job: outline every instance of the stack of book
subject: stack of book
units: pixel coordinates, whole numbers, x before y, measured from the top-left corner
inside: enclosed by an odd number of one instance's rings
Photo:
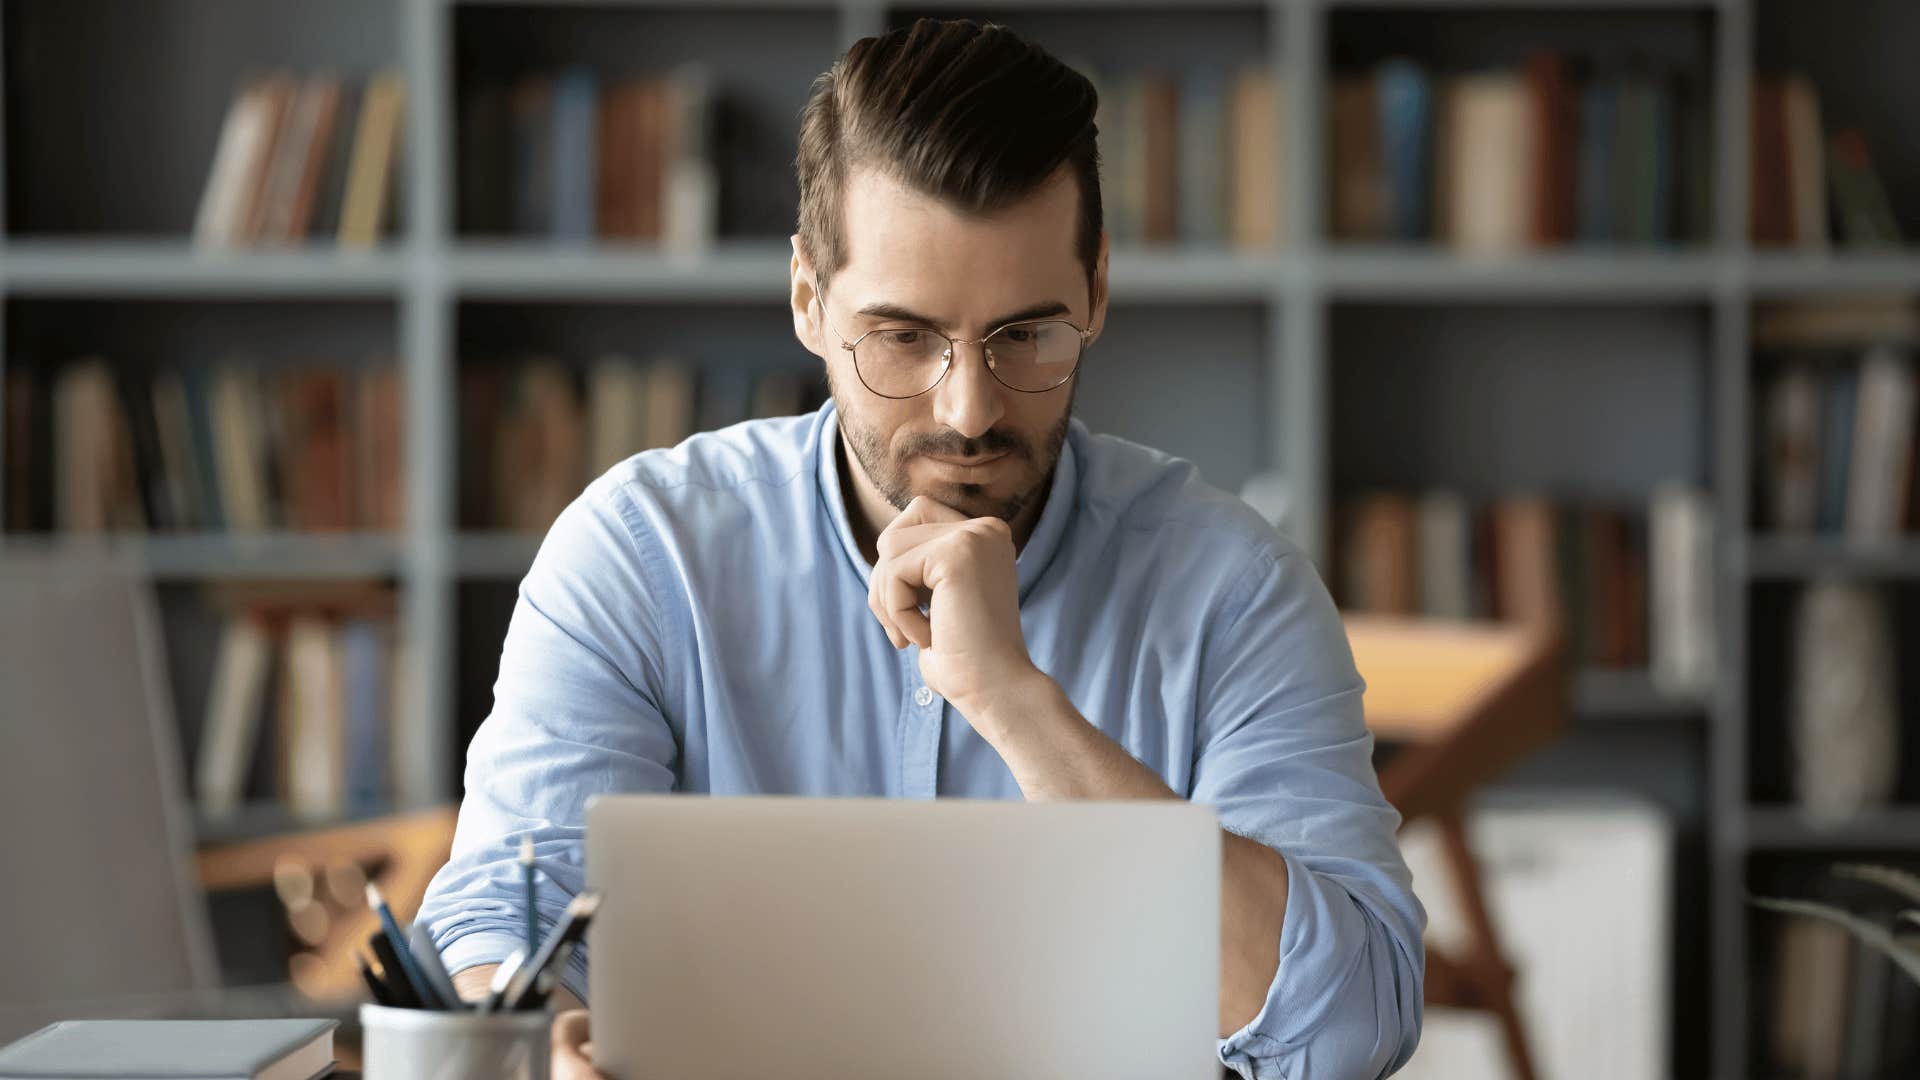
[[[1760,392],[1759,480],[1762,526],[1780,532],[1843,535],[1850,539],[1881,540],[1920,530],[1920,472],[1914,344],[1920,344],[1920,310],[1910,300],[1864,300],[1764,307],[1756,318],[1755,345],[1779,357]]]
[[[1755,79],[1750,94],[1750,235],[1754,246],[1823,249],[1834,241],[1854,247],[1893,247],[1903,242],[1898,225],[1863,132],[1850,128],[1824,129],[1818,91],[1804,75]]]
[[[193,783],[197,805],[205,817],[217,819],[256,804],[280,805],[301,819],[326,820],[430,799],[434,790],[430,765],[408,725],[398,723],[413,660],[393,624],[391,592],[375,587],[332,587],[331,595],[275,594],[271,588],[256,586],[224,603],[233,610],[220,635],[205,712],[194,749]]]
[[[1393,59],[1368,72],[1336,77],[1330,104],[1330,187],[1333,236],[1346,241],[1438,242],[1465,251],[1497,253],[1579,244],[1649,245],[1703,240],[1709,231],[1708,98],[1687,76],[1642,70],[1596,71],[1559,52],[1538,51],[1521,68],[1441,76],[1408,59]]]
[[[543,532],[587,482],[636,452],[674,446],[695,432],[720,428],[749,419],[791,415],[811,410],[825,400],[826,388],[815,371],[775,370],[755,373],[739,368],[717,367],[700,370],[667,356],[640,363],[624,355],[608,355],[586,366],[585,372],[551,358],[533,358],[517,366],[475,365],[462,372],[460,389],[463,444],[460,498],[464,528]]]
[[[1101,82],[1097,123],[1103,166],[1103,214],[1116,245],[1181,245],[1264,250],[1284,241],[1285,174],[1280,149],[1285,96],[1280,82],[1271,70],[1251,69],[1232,76],[1206,69],[1179,75],[1159,73]]]
[[[669,250],[699,250],[711,244],[718,228],[719,186],[713,158],[714,96],[708,75],[699,67],[684,67],[665,77],[604,81],[589,68],[574,66],[553,75],[526,76],[509,86],[478,86],[465,93],[461,104],[459,191],[462,231],[477,234],[511,234],[573,244],[620,242],[655,244]]]
[[[1671,693],[1697,693],[1709,685],[1713,674],[1710,509],[1703,493],[1670,485],[1656,492],[1646,509],[1611,506],[1565,506],[1534,496],[1509,497],[1475,509],[1460,493],[1439,489],[1417,496],[1386,492],[1350,499],[1339,510],[1335,579],[1342,606],[1356,611],[1462,619],[1496,619],[1557,628],[1567,633],[1571,660],[1584,668],[1650,669],[1657,684]]]
[[[280,70],[248,82],[237,91],[227,111],[195,219],[194,241],[203,246],[297,245],[311,236],[333,235],[342,248],[373,247],[388,226],[397,185],[405,93],[398,73],[377,74],[359,89],[331,72],[301,78]]]
[[[128,531],[395,530],[400,527],[403,497],[401,377],[391,364],[356,370],[338,366],[306,367],[270,373],[248,364],[142,369],[90,357],[75,360],[50,372],[22,365],[6,373],[6,526],[9,531]]]

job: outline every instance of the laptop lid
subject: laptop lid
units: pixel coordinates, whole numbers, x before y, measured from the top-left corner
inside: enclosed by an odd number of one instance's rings
[[[587,814],[587,880],[605,898],[588,935],[595,1063],[611,1077],[671,1076],[696,1080],[780,1077],[1051,1078],[1072,1075],[1169,1080],[1216,1078],[1221,844],[1211,808],[1175,800],[1090,803],[620,796],[595,799]]]
[[[114,559],[8,554],[0,560],[0,808],[0,949],[8,974],[0,983],[0,1044],[39,1025],[38,1006],[105,996],[159,995],[214,987],[218,981],[204,900],[194,876],[183,781],[152,596],[131,569]]]

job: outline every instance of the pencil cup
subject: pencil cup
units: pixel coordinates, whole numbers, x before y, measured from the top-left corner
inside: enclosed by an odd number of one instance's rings
[[[358,1013],[363,1031],[363,1076],[369,1080],[549,1080],[551,1014],[543,1010],[478,1014],[467,1011],[440,1011],[362,1004]]]

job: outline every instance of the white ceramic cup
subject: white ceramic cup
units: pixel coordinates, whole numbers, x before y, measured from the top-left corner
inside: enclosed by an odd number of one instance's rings
[[[545,1010],[480,1014],[469,1011],[443,1011],[395,1008],[368,1003],[360,1005],[359,1016],[363,1031],[363,1074],[366,1080],[548,1080],[550,1069],[550,1027],[553,1015]]]

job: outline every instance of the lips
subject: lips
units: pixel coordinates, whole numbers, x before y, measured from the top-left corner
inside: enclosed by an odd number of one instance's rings
[[[1008,456],[1004,453],[966,458],[957,458],[934,455],[928,455],[930,460],[956,468],[980,468],[997,462]]]

